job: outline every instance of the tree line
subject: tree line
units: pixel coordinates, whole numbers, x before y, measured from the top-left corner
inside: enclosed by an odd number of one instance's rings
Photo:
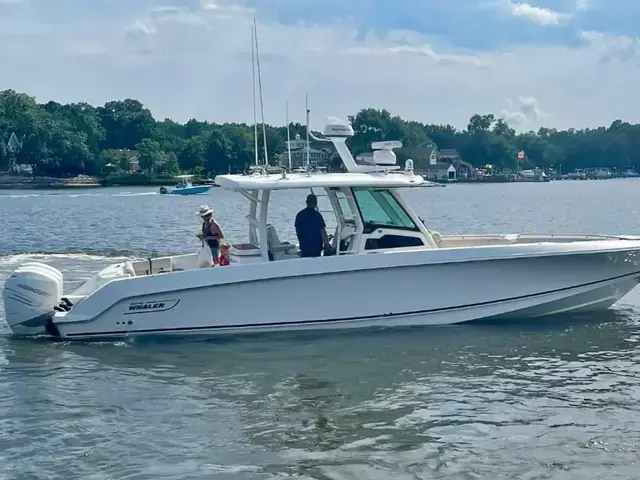
[[[35,175],[64,176],[83,174],[100,176],[119,171],[128,171],[132,154],[136,157],[143,172],[158,174],[174,174],[181,172],[208,175],[244,170],[254,162],[254,125],[234,123],[219,124],[192,119],[183,124],[167,119],[158,122],[141,102],[131,99],[109,102],[97,107],[84,103],[61,104],[51,101],[40,105],[32,96],[12,90],[0,91],[0,171],[7,171],[11,164],[30,165]],[[517,133],[506,121],[491,114],[473,115],[462,131],[450,125],[425,124],[391,115],[389,111],[366,108],[349,118],[356,134],[347,142],[355,155],[369,150],[372,141],[399,140],[407,147],[435,145],[439,149],[456,149],[464,161],[476,166],[492,165],[497,169],[514,169],[521,149],[527,155],[518,167],[561,168],[564,172],[579,168],[606,167],[621,170],[640,165],[640,125],[616,120],[608,127],[560,130],[542,127],[536,132]],[[287,126],[266,126],[266,141],[271,165],[275,164],[277,156],[286,150]],[[290,123],[291,138],[298,134],[305,138],[305,125]],[[262,159],[263,132],[258,128],[259,153]]]

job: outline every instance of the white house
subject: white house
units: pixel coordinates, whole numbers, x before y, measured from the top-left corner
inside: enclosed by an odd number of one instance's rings
[[[9,172],[17,175],[32,174],[33,170],[32,166],[27,164],[20,164],[12,160],[9,168]],[[13,131],[7,143],[7,150],[13,158],[18,152],[22,146],[21,142],[18,139]]]
[[[425,169],[421,172],[426,179],[431,181],[446,182],[456,181],[456,169],[453,164],[443,162],[432,165]]]
[[[300,168],[306,166],[307,156],[307,141],[301,139],[299,134],[296,134],[295,139],[290,141],[291,157],[291,168]],[[331,155],[331,149],[319,149],[309,148],[309,164],[313,167],[327,167],[329,163]],[[278,161],[281,166],[289,166],[288,150],[278,155]]]
[[[15,133],[12,133],[7,144],[7,148],[10,153],[12,154],[16,154],[21,147],[22,146]]]

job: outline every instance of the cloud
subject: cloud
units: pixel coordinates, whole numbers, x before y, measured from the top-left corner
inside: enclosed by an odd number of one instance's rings
[[[243,15],[251,15],[255,14],[255,10],[253,8],[223,0],[213,1],[215,0],[205,0],[202,5],[204,9],[213,12],[218,16],[231,16],[231,17]]]
[[[504,109],[500,112],[500,116],[510,123],[520,126],[529,123],[534,123],[541,117],[548,116],[548,114],[541,109],[539,100],[532,96],[519,96],[515,101],[508,98],[506,100],[509,105],[509,109]]]
[[[524,18],[536,24],[543,26],[550,26],[559,25],[563,22],[571,18],[571,14],[561,13],[548,8],[544,8],[533,6],[527,3],[518,3],[507,1],[504,6],[512,16]]]
[[[575,10],[578,12],[583,11],[589,11],[590,9],[593,5],[593,0],[576,0],[575,6]]]
[[[553,2],[555,6],[554,8],[539,5],[535,5],[530,2],[521,2],[510,0],[488,0],[483,3],[484,8],[489,8],[501,12],[509,18],[513,20],[518,20],[525,21],[540,27],[546,28],[563,26],[569,24],[573,18],[579,6],[585,8],[584,0],[578,0],[579,4],[573,2],[569,5],[564,5],[566,10],[558,10],[566,0],[560,0]]]
[[[622,35],[607,35],[601,32],[593,31],[579,31],[580,39],[590,47],[595,49],[601,52],[600,63],[608,63],[617,60],[624,63],[635,60],[637,61],[640,54],[640,39]]]
[[[140,20],[136,20],[136,22],[132,25],[127,28],[127,33],[133,38],[140,37],[144,37],[157,34],[157,28],[151,23]]]
[[[98,105],[115,98],[137,98],[146,104],[158,119],[170,117],[183,122],[192,117],[220,121],[251,121],[253,117],[250,27],[257,18],[266,122],[284,124],[284,104],[288,99],[291,121],[304,121],[304,96],[309,93],[312,122],[320,129],[328,114],[343,118],[365,107],[386,108],[405,118],[464,127],[473,113],[497,113],[526,129],[547,125],[561,128],[606,125],[615,119],[640,120],[632,102],[640,77],[636,59],[638,42],[629,34],[618,32],[611,18],[607,28],[590,28],[589,15],[602,15],[601,5],[594,0],[579,5],[575,0],[528,1],[529,11],[514,1],[492,9],[482,0],[435,1],[339,0],[226,0],[96,0],[90,3],[83,0],[27,0],[3,7],[0,16],[0,88],[11,88],[35,95],[39,101],[87,101]],[[609,12],[621,12],[619,0],[611,0]]]
[[[388,57],[404,55],[408,59],[414,60],[418,57],[423,56],[441,66],[463,64],[478,66],[486,66],[486,60],[473,52],[459,53],[444,53],[436,51],[432,44],[425,42],[424,36],[409,32],[397,32],[391,32],[384,37],[369,36],[360,44],[342,50],[339,54],[344,55],[352,55],[357,57],[370,56]]]

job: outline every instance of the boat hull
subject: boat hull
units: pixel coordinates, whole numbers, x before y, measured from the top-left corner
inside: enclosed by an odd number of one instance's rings
[[[388,265],[388,255],[359,256],[361,264],[368,257],[387,257],[357,269],[331,271],[332,264],[339,265],[335,258],[309,259],[202,270],[196,273],[210,277],[189,289],[186,272],[165,275],[167,288],[153,287],[155,294],[138,295],[145,289],[134,285],[135,279],[116,282],[132,294],[106,308],[107,295],[113,295],[108,285],[65,314],[55,316],[53,321],[61,337],[82,339],[144,335],[226,334],[252,331],[305,330],[454,324],[492,318],[522,319],[565,313],[604,310],[620,299],[637,285],[640,274],[640,243],[634,250],[558,255],[543,257],[522,257],[455,262],[422,263]],[[261,271],[275,263],[303,265],[298,275],[266,276]],[[170,276],[176,276],[174,288],[168,288]],[[401,263],[403,254],[392,254]]]
[[[209,185],[202,186],[197,186],[185,188],[176,188],[168,191],[167,194],[174,195],[190,195],[203,194],[208,192],[213,187]]]

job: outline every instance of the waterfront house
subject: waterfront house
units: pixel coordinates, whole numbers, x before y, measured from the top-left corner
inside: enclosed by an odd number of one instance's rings
[[[421,173],[426,180],[438,182],[452,182],[457,180],[456,169],[454,165],[446,162],[439,162],[434,165],[429,165],[427,169],[421,171]]]
[[[290,141],[291,159],[291,168],[293,169],[306,167],[307,158],[307,141],[301,139],[300,135],[296,134],[294,139]],[[311,167],[323,169],[328,167],[333,151],[331,148],[327,148],[317,149],[310,146],[311,142],[309,142],[309,163]],[[289,166],[289,160],[288,151],[286,150],[278,156],[278,163],[282,166]]]

